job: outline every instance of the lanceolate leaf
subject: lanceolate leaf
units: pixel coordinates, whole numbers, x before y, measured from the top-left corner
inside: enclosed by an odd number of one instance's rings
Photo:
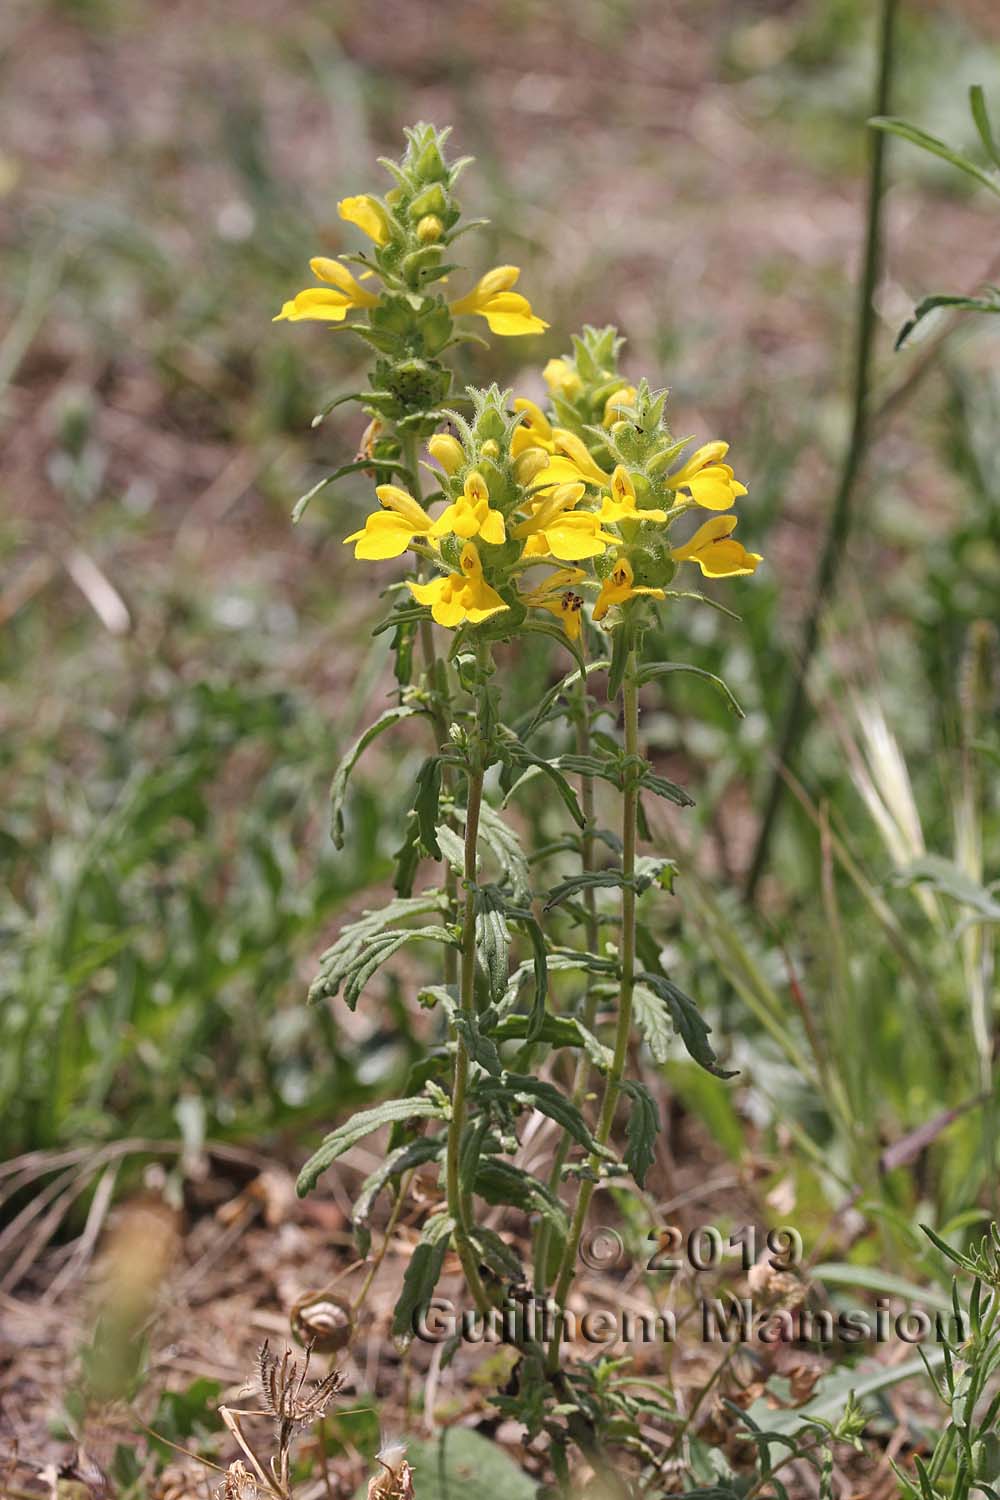
[[[937,309],[948,308],[957,311],[1000,314],[1000,288],[989,287],[990,296],[984,297],[972,297],[961,295],[940,294],[932,295],[922,300],[915,309],[912,317],[903,325],[896,339],[895,349],[899,350],[912,332],[923,319]]]
[[[477,1093],[487,1102],[494,1101],[506,1103],[512,1098],[522,1105],[534,1107],[557,1122],[586,1150],[606,1155],[610,1154],[599,1145],[591,1133],[579,1109],[557,1088],[547,1081],[528,1075],[505,1072],[499,1079],[489,1078],[481,1080],[477,1086]]]
[[[382,910],[364,913],[360,919],[344,928],[334,945],[320,957],[320,970],[309,991],[309,1002],[336,996],[342,984],[347,984],[346,996],[349,1006],[354,1004],[368,979],[383,962],[407,942],[432,941],[451,943],[455,940],[449,931],[437,925],[416,929],[400,929],[392,926],[396,922],[443,911],[447,902],[442,892],[432,891],[417,897],[402,897],[389,902]]]
[[[970,87],[970,108],[985,151],[996,166],[1000,168],[1000,149],[994,137],[982,86],[977,84]]]
[[[353,1204],[352,1215],[352,1226],[359,1253],[367,1256],[371,1241],[369,1223],[372,1207],[377,1197],[391,1180],[397,1179],[410,1170],[440,1157],[446,1144],[443,1136],[425,1136],[392,1151],[389,1155],[364,1182]]]
[[[745,715],[742,708],[723,679],[699,667],[686,663],[671,663],[653,662],[643,666],[639,669],[637,681],[641,685],[676,672],[685,672],[693,674],[707,681],[722,695],[731,711],[742,719]]]
[[[372,1132],[385,1125],[417,1118],[444,1118],[444,1109],[440,1103],[424,1095],[387,1101],[372,1109],[355,1115],[336,1130],[327,1135],[319,1148],[301,1169],[297,1182],[297,1193],[301,1198],[311,1191],[319,1177],[333,1162]]]
[[[486,977],[490,1002],[498,1002],[505,994],[508,977],[508,956],[510,937],[505,915],[505,902],[502,894],[496,886],[482,886],[473,891],[475,916],[476,952],[482,969]]]
[[[720,1068],[714,1050],[708,1040],[711,1030],[693,1001],[670,980],[662,975],[642,971],[636,976],[639,983],[647,987],[666,1005],[676,1030],[691,1057],[708,1071],[722,1078],[735,1076],[733,1072]]]
[[[585,827],[585,820],[574,791],[557,765],[534,754],[512,736],[502,747],[503,758],[516,767],[535,771],[548,777],[579,827]],[[520,777],[505,798],[507,802],[525,777]]]
[[[381,734],[393,725],[423,711],[412,706],[398,706],[385,711],[368,727],[341,760],[335,772],[330,793],[331,823],[331,838],[338,849],[343,848],[344,838],[343,806],[348,782],[357,761],[366,748]]]
[[[341,466],[335,472],[326,476],[298,499],[292,511],[292,522],[298,523],[312,499],[330,484],[347,475],[375,467],[405,474],[408,472],[404,466],[392,461],[380,459],[376,461],[367,457]]]
[[[633,991],[633,1008],[636,1025],[643,1036],[655,1062],[662,1065],[668,1061],[674,1033],[666,1006],[661,998],[643,983],[635,983]]]
[[[587,870],[553,887],[543,909],[548,911],[582,890],[589,888],[622,888],[629,886],[641,894],[647,890],[655,883],[666,889],[671,889],[676,863],[670,858],[647,856],[638,861],[634,875],[627,878],[621,870],[609,869],[595,872]]]
[[[415,1334],[414,1320],[429,1303],[441,1274],[445,1255],[455,1222],[445,1214],[436,1214],[426,1221],[420,1239],[411,1257],[404,1276],[401,1294],[394,1313],[392,1332],[394,1336],[403,1338]]]
[[[646,1173],[655,1158],[654,1145],[656,1136],[660,1127],[655,1102],[645,1085],[635,1080],[624,1080],[621,1086],[632,1102],[626,1130],[627,1144],[624,1160],[638,1186],[643,1187]]]
[[[561,1203],[542,1182],[507,1161],[484,1157],[477,1167],[474,1192],[490,1204],[515,1206],[527,1213],[540,1212],[551,1222],[557,1233],[564,1237],[569,1229],[566,1213]]]
[[[895,135],[948,162],[996,194],[1000,195],[1000,179],[984,170],[966,156],[950,147],[938,138],[903,120],[892,117],[879,116],[871,118],[868,123],[872,127]]]

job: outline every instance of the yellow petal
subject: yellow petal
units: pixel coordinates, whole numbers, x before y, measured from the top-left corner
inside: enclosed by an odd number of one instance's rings
[[[569,362],[561,358],[554,358],[549,360],[543,370],[543,378],[553,394],[558,394],[567,400],[573,400],[582,390],[582,379]]]
[[[610,477],[598,467],[581,439],[567,429],[557,428],[552,430],[557,452],[569,458],[577,467],[582,475],[586,476],[590,481],[604,488],[609,487]]]
[[[391,511],[380,511],[368,516],[363,531],[352,534],[345,542],[356,541],[355,557],[364,560],[385,560],[401,556],[408,548],[414,535],[414,530],[403,517]]]
[[[518,336],[544,332],[550,325],[534,314],[528,300],[519,294],[512,292],[503,292],[495,295],[475,310],[486,319],[491,332],[501,336]]]
[[[671,558],[676,561],[690,560],[702,548],[731,534],[737,524],[737,517],[733,515],[716,516],[705,522],[697,529],[688,542],[671,550]]]
[[[285,302],[280,312],[273,321],[285,320],[292,321],[311,320],[342,321],[353,303],[340,291],[323,288],[309,288],[298,293],[294,299]]]
[[[378,201],[369,195],[360,195],[341,200],[338,204],[338,211],[341,218],[359,228],[378,245],[383,246],[389,241],[391,228],[388,216]]]
[[[531,443],[524,446],[539,446],[550,445],[552,441],[552,430],[551,425],[543,412],[536,403],[527,398],[519,397],[513,401],[514,410],[522,414],[522,420],[515,432],[515,438],[518,433],[531,437]]]
[[[484,541],[492,545],[502,545],[506,538],[505,523],[502,514],[496,510],[490,509],[480,527],[480,534]]]
[[[443,592],[449,587],[450,579],[445,577],[438,577],[426,583],[418,583],[407,580],[407,586],[418,603],[432,606],[439,601]]]
[[[426,532],[432,528],[431,518],[423,508],[408,492],[393,484],[384,484],[376,487],[376,494],[382,506],[395,512],[407,521],[413,532]]]
[[[347,267],[337,260],[327,257],[313,257],[309,263],[311,271],[318,279],[332,284],[353,299],[356,294],[361,290],[358,283]]]

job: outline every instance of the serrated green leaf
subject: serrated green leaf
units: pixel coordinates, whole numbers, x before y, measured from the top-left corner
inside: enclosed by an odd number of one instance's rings
[[[520,1168],[507,1161],[484,1157],[477,1166],[474,1189],[476,1194],[490,1204],[516,1207],[527,1213],[539,1212],[550,1222],[555,1232],[565,1239],[568,1229],[568,1219],[563,1205],[543,1183]]]
[[[663,1000],[644,984],[636,983],[633,989],[633,1011],[636,1024],[646,1043],[655,1062],[662,1065],[668,1061],[674,1033]]]
[[[392,1330],[393,1336],[405,1338],[414,1334],[414,1323],[418,1314],[428,1306],[441,1275],[444,1259],[454,1227],[454,1220],[444,1213],[434,1215],[426,1221],[419,1241],[411,1257],[404,1275],[401,1293],[394,1311]]]
[[[655,1103],[647,1087],[637,1080],[624,1080],[621,1085],[622,1091],[631,1099],[632,1103],[626,1128],[627,1148],[623,1159],[638,1186],[642,1187],[648,1170],[655,1158],[655,1141],[660,1125]]]
[[[604,1156],[612,1154],[596,1141],[578,1108],[557,1088],[546,1080],[506,1071],[500,1077],[483,1079],[476,1085],[476,1092],[486,1103],[495,1102],[508,1104],[512,1101],[537,1109],[562,1126],[572,1138],[589,1151]]]
[[[301,1169],[297,1181],[296,1190],[299,1197],[304,1197],[314,1186],[319,1177],[333,1162],[372,1132],[385,1125],[417,1118],[444,1118],[444,1111],[440,1103],[425,1096],[422,1095],[386,1101],[372,1109],[355,1115],[344,1124],[326,1136],[318,1149]]]
[[[735,1073],[720,1068],[715,1053],[708,1040],[711,1028],[702,1016],[694,1001],[665,976],[648,972],[640,972],[636,977],[637,981],[648,988],[666,1004],[675,1028],[691,1057],[709,1072],[721,1078],[733,1077]]]
[[[346,983],[348,1004],[353,1006],[371,974],[394,952],[409,942],[424,941],[455,943],[454,934],[439,926],[400,930],[391,925],[396,921],[443,911],[447,903],[443,892],[431,891],[416,897],[396,898],[379,911],[364,912],[361,918],[345,927],[335,943],[321,956],[319,973],[309,989],[309,1003],[336,996],[342,984]]]

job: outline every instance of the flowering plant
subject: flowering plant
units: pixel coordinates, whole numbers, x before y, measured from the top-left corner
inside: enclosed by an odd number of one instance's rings
[[[454,301],[439,289],[459,273],[451,249],[465,229],[453,189],[464,162],[447,162],[444,132],[418,124],[400,162],[384,162],[395,182],[388,193],[347,198],[339,212],[373,243],[366,253],[310,262],[321,283],[285,303],[280,319],[325,321],[358,333],[377,351],[369,389],[353,394],[371,418],[358,459],[329,478],[360,469],[373,474],[376,506],[344,540],[365,565],[409,559],[382,630],[391,630],[400,698],[352,746],[333,779],[333,836],[343,843],[345,791],[356,760],[374,738],[406,718],[424,717],[432,733],[397,862],[395,900],[348,926],[324,956],[310,996],[323,1001],[341,992],[352,1008],[380,967],[408,944],[441,949],[440,981],[421,990],[420,1001],[443,1016],[443,1046],[426,1057],[409,1094],[355,1116],[329,1134],[299,1176],[301,1193],[366,1133],[391,1125],[388,1153],[361,1190],[354,1220],[361,1252],[370,1251],[369,1217],[380,1192],[394,1190],[397,1211],[419,1166],[438,1164],[441,1188],[401,1285],[393,1331],[405,1337],[433,1292],[453,1246],[475,1308],[485,1315],[503,1285],[529,1282],[556,1314],[547,1350],[525,1337],[522,1364],[523,1420],[559,1439],[567,1405],[592,1399],[570,1372],[559,1373],[563,1321],[591,1199],[598,1185],[627,1170],[640,1186],[650,1165],[658,1122],[653,1097],[627,1070],[636,1019],[657,1062],[665,1060],[673,1031],[699,1064],[719,1073],[706,1022],[665,971],[636,916],[643,893],[671,888],[673,861],[638,851],[645,797],[687,805],[688,793],[656,773],[639,751],[639,694],[643,685],[685,666],[644,660],[643,637],[656,607],[705,597],[677,584],[694,570],[711,579],[750,575],[762,559],[736,539],[735,502],[747,492],[728,464],[726,443],[677,441],[666,424],[666,392],[626,380],[618,365],[622,342],[613,329],[584,329],[569,352],[544,365],[547,407],[492,386],[456,398],[442,354],[468,335],[460,320],[477,314],[500,336],[538,334],[548,327],[514,288],[517,268],[497,266]],[[528,649],[530,636],[545,637],[573,659],[526,722],[506,723],[504,681],[492,655],[498,641]],[[524,850],[498,804],[541,775],[565,809],[567,829],[554,849]],[[521,1165],[519,1128],[533,1110],[550,1119],[558,1133],[546,1182]],[[484,1219],[482,1204],[521,1209],[534,1223],[533,1266]],[[591,683],[604,672],[622,738],[600,731]],[[620,799],[620,827],[605,829],[596,815],[599,784]],[[551,975],[579,975],[577,994],[557,1002]],[[415,893],[421,860],[438,861],[442,879]],[[561,721],[573,733],[572,747],[546,754]],[[566,1085],[552,1060],[564,1050],[577,1060]],[[616,1119],[628,1105],[622,1160],[613,1146]],[[597,1079],[601,1099],[592,1118],[587,1099]],[[545,879],[555,860],[563,878]]]

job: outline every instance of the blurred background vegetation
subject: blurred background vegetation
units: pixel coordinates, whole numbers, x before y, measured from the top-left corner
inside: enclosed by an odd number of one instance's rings
[[[463,183],[467,211],[490,218],[475,269],[513,260],[549,334],[466,353],[463,377],[538,396],[540,363],[564,349],[579,320],[617,323],[628,339],[625,370],[672,388],[675,431],[728,438],[749,493],[741,529],[768,565],[739,591],[742,627],[707,610],[666,621],[661,649],[725,674],[748,711],[739,724],[695,684],[650,690],[642,723],[651,746],[698,800],[656,835],[686,853],[676,902],[665,904],[662,939],[740,1078],[725,1086],[672,1059],[665,1076],[684,1114],[666,1153],[737,1164],[779,1214],[851,1247],[844,1203],[870,1210],[883,1228],[859,1255],[923,1268],[916,1217],[954,1235],[992,1209],[994,1011],[984,933],[966,920],[997,876],[996,754],[1000,379],[993,319],[968,320],[938,348],[940,323],[893,355],[893,338],[920,296],[996,280],[996,207],[944,164],[890,141],[886,269],[878,291],[877,418],[855,534],[811,683],[815,713],[765,878],[752,909],[739,896],[848,413],[853,280],[859,263],[874,25],[868,0],[613,0],[280,5],[276,0],[7,0],[0,18],[0,421],[3,445],[0,532],[1,1129],[5,1154],[127,1137],[244,1140],[298,1157],[317,1128],[396,1085],[416,1051],[412,1000],[399,980],[353,1016],[304,1008],[314,960],[346,915],[378,901],[419,747],[381,741],[355,780],[347,851],[335,857],[325,832],[325,791],[340,751],[391,687],[385,640],[368,637],[383,604],[340,545],[368,502],[364,479],[327,490],[293,531],[293,500],[357,447],[361,423],[346,408],[313,430],[311,416],[365,366],[365,349],[314,325],[272,327],[279,303],[304,283],[307,257],[351,247],[335,201],[372,185],[375,159],[418,117],[454,125],[454,147],[478,158]],[[893,111],[969,146],[968,84],[1000,101],[1000,21],[991,0],[905,0]],[[542,652],[516,679],[528,705],[553,665]]]

